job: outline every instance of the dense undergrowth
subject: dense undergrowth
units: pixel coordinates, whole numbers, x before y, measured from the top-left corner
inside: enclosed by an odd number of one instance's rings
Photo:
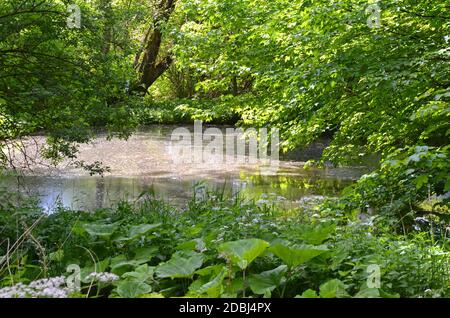
[[[450,297],[448,229],[438,222],[426,224],[418,222],[407,232],[399,231],[399,224],[392,224],[387,216],[355,215],[351,213],[340,213],[329,207],[337,202],[322,203],[312,209],[283,210],[269,199],[256,203],[237,198],[226,198],[211,192],[205,200],[192,200],[183,212],[147,194],[134,204],[123,202],[113,209],[104,209],[91,212],[69,211],[59,207],[53,214],[44,214],[31,203],[27,205],[2,204],[0,218],[1,246],[0,297],[197,297]],[[81,290],[68,289],[64,282],[74,275],[66,270],[73,270],[80,266]]]

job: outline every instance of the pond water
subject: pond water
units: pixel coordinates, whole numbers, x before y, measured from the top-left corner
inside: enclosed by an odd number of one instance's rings
[[[215,190],[232,195],[239,194],[245,198],[259,200],[267,195],[278,198],[288,205],[295,205],[305,199],[326,196],[335,196],[346,186],[357,180],[360,176],[369,170],[365,167],[309,169],[303,169],[304,162],[310,159],[318,159],[327,141],[317,143],[304,150],[299,150],[281,156],[276,169],[268,173],[259,162],[246,163],[229,161],[217,149],[209,154],[213,159],[205,163],[179,162],[178,153],[174,154],[171,136],[175,127],[165,126],[152,126],[138,131],[127,140],[112,139],[108,140],[105,135],[100,133],[91,143],[81,145],[77,160],[84,161],[88,164],[98,161],[111,170],[103,176],[90,176],[89,173],[64,162],[55,167],[44,164],[32,164],[22,177],[3,176],[0,180],[0,186],[17,187],[23,192],[39,196],[41,207],[50,210],[59,205],[78,210],[87,210],[113,206],[121,200],[135,200],[143,193],[153,193],[158,197],[175,205],[183,205],[194,196],[194,191],[202,192],[206,189]],[[222,138],[221,132],[224,136],[226,127],[219,127],[219,130],[212,131],[199,146],[193,148],[193,153],[204,152],[211,140]],[[32,147],[41,144],[44,137],[35,137],[29,146],[29,152],[36,152]],[[194,127],[185,127],[192,132]]]

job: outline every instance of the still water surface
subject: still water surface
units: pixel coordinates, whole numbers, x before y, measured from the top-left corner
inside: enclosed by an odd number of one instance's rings
[[[102,177],[94,176],[63,163],[56,167],[36,166],[19,181],[21,190],[39,197],[41,206],[46,209],[51,210],[59,204],[72,209],[87,210],[113,206],[121,200],[136,200],[143,192],[153,192],[158,197],[177,205],[183,205],[192,198],[197,184],[197,191],[203,188],[224,191],[228,194],[234,195],[238,193],[245,198],[258,200],[268,194],[286,199],[285,204],[297,204],[306,198],[321,196],[334,196],[369,170],[364,167],[312,169],[306,170],[302,168],[304,162],[310,159],[318,159],[326,143],[317,143],[305,150],[299,150],[286,155],[282,155],[276,173],[266,174],[258,164],[232,164],[217,160],[206,164],[180,163],[175,160],[171,139],[173,127],[161,126],[153,126],[140,130],[127,140],[109,140],[101,133],[90,144],[82,145],[77,159],[90,163],[98,161],[112,169]],[[18,179],[14,177],[1,177],[0,186],[17,187]],[[203,151],[194,147],[194,151]],[[226,127],[219,127],[223,132]]]

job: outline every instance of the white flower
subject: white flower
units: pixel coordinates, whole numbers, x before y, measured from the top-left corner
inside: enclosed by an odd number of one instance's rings
[[[264,205],[269,204],[269,201],[267,200],[261,200],[263,199],[259,200],[255,203],[258,205]]]
[[[91,279],[97,281],[101,283],[111,283],[118,280],[119,278],[120,277],[116,275],[111,273],[101,272],[102,273],[93,272],[87,276],[87,279]]]
[[[56,277],[37,280],[32,282],[28,285],[24,285],[23,283],[19,283],[13,286],[0,289],[0,298],[24,298],[28,297],[37,298],[43,297],[48,298],[67,298],[71,291],[67,287],[65,284],[65,279],[62,275],[61,277]]]

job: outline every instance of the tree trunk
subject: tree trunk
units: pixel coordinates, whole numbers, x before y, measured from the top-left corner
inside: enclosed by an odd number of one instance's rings
[[[147,92],[148,88],[170,67],[172,60],[170,53],[166,56],[162,58],[158,58],[160,53],[162,38],[161,24],[168,21],[169,18],[175,7],[176,0],[161,0],[159,4],[152,24],[147,31],[143,41],[141,50],[136,54],[134,66],[140,75],[140,80],[135,90]]]
[[[232,92],[233,96],[237,96],[239,92],[237,78],[237,76],[233,75],[235,76],[232,76],[231,82]]]
[[[103,44],[102,51],[103,55],[107,55],[110,51],[113,33],[112,26],[113,22],[111,21],[112,17],[112,8],[111,1],[109,0],[101,0],[100,3],[100,9],[102,13],[102,17],[104,25],[103,34]]]

